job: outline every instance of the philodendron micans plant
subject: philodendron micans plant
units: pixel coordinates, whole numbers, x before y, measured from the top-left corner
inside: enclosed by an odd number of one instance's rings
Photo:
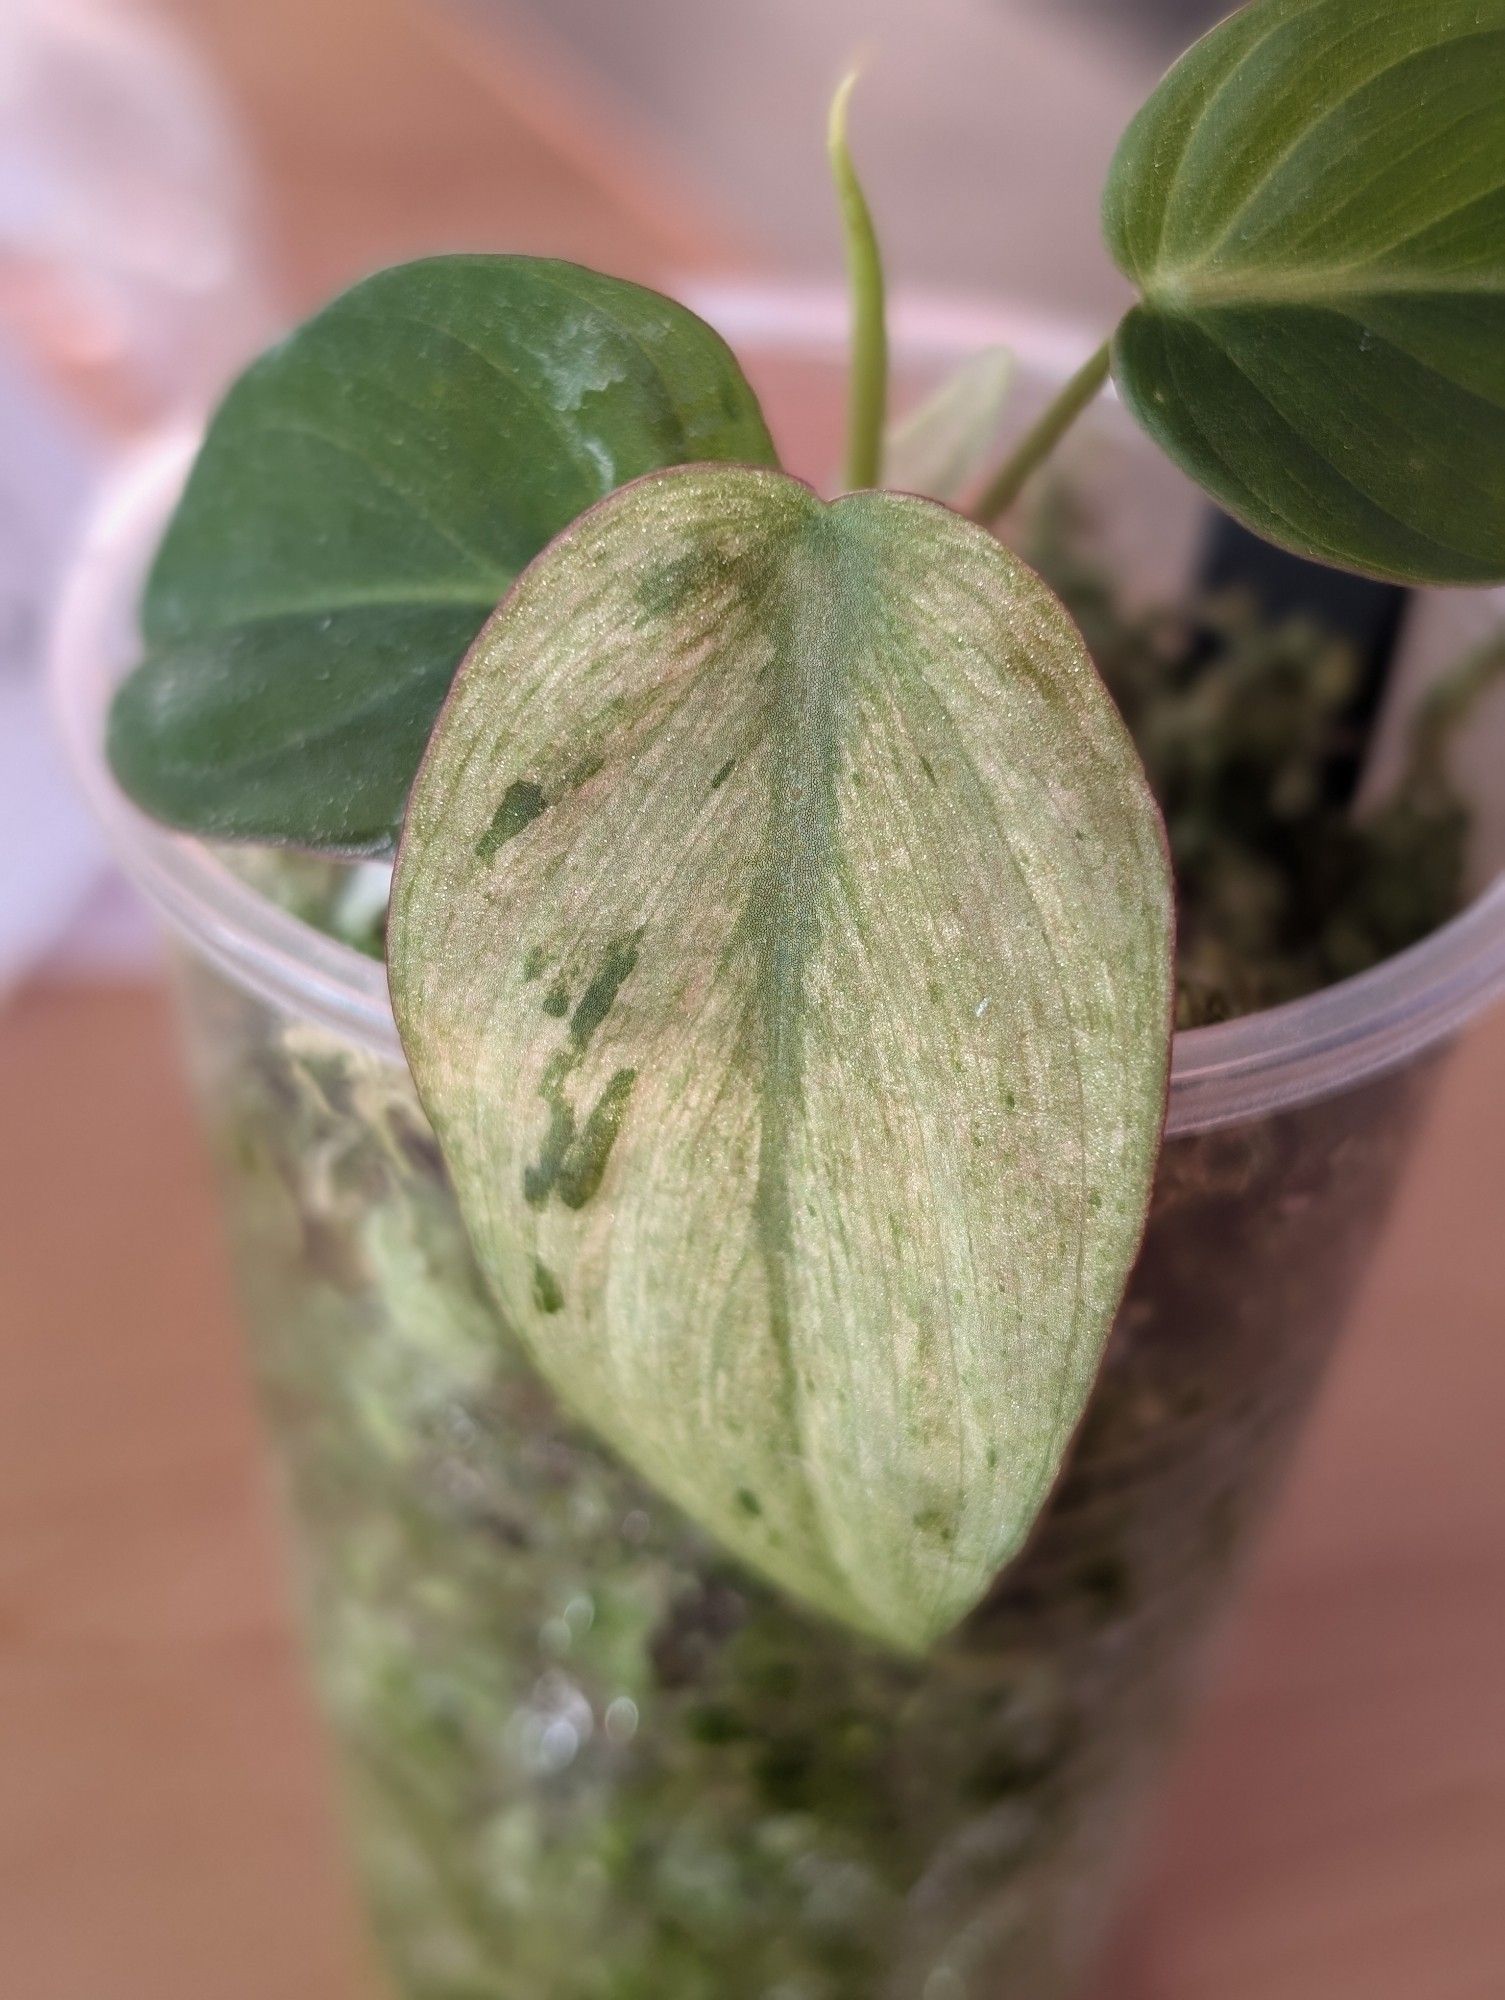
[[[1505,577],[1505,0],[1256,0],[1192,49],[1122,141],[1105,198],[1108,245],[1138,295],[1117,331],[989,480],[974,516],[884,485],[886,370],[881,264],[837,104],[831,139],[854,288],[848,492],[831,502],[781,471],[755,396],[723,342],[687,310],[639,287],[561,263],[507,256],[440,257],[378,274],[338,299],[245,373],[217,413],[145,589],[145,657],[116,699],[109,748],[120,782],[149,812],[202,835],[397,860],[387,939],[394,1008],[405,1049],[498,1307],[567,1405],[734,1553],[793,1594],[897,1649],[922,1650],[966,1613],[1030,1531],[1084,1406],[1142,1231],[1163,1123],[1172,1022],[1173,888],[1160,821],[1135,750],[1062,605],[989,528],[1110,375],[1142,427],[1225,508],[1283,548],[1376,577],[1445,585]],[[890,443],[890,465],[948,499],[993,433],[1008,364],[982,355]]]

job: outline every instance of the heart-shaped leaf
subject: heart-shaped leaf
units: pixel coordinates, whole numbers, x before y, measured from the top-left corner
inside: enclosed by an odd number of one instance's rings
[[[415,786],[395,883],[388,953],[399,1029],[479,1253],[503,1308],[564,1398],[661,1489],[780,1585],[898,1647],[921,1648],[969,1609],[1030,1528],[1078,1418],[1142,1227],[1163,1112],[1170,1020],[1172,895],[1162,833],[1137,757],[1068,617],[1038,578],[976,526],[925,500],[870,492],[827,505],[782,473],[696,468],[639,482],[578,521],[523,577],[468,655]]]
[[[696,460],[776,462],[757,403],[725,343],[689,311],[650,291],[567,264],[520,257],[439,257],[386,271],[354,287],[247,371],[219,410],[148,582],[142,617],[148,656],[116,700],[109,747],[126,791],[157,816],[199,832],[355,853],[390,851],[423,746],[461,655],[516,574],[562,527],[613,488],[650,470]]]
[[[1109,245],[1144,299],[1119,330],[1114,366],[1123,395],[1142,424],[1214,497],[1265,537],[1308,556],[1394,580],[1475,583],[1505,578],[1505,0],[1257,0],[1197,45],[1167,79],[1128,132],[1113,168],[1105,209]]]
[[[960,501],[979,479],[993,456],[998,428],[1013,383],[1015,368],[1012,354],[1004,347],[989,347],[968,358],[943,379],[931,396],[889,432],[884,455],[884,481],[889,487],[949,502]]]

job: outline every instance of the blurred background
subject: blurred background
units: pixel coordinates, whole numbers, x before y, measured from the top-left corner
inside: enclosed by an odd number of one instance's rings
[[[1098,335],[1123,295],[1096,230],[1104,172],[1123,125],[1177,50],[1227,9],[1211,0],[242,0],[0,0],[0,1936],[0,1991],[27,2000],[342,2000],[367,1990],[329,1822],[320,1757],[294,1674],[201,1153],[178,1079],[152,932],[75,804],[47,718],[40,664],[57,583],[97,480],[147,435],[200,417],[230,373],[283,325],[374,265],[437,248],[548,251],[670,286],[678,274],[836,276],[840,262],[821,144],[830,85],[854,53],[867,60],[854,134],[897,286],[1007,297]],[[1505,1707],[1492,1644],[1505,1602],[1505,1506],[1488,1444],[1461,1441],[1505,1391],[1499,1265],[1483,1265],[1505,1161],[1488,1094],[1459,1067],[1349,1357],[1233,1648],[1233,1666],[1178,1793],[1145,1901],[1145,1973],[1130,1942],[1119,2000],[1490,2000],[1505,1989]]]
[[[821,148],[830,83],[855,53],[868,64],[858,116],[862,154],[897,284],[1006,295],[1100,328],[1121,292],[1095,223],[1105,169],[1126,119],[1184,40],[1226,10],[1209,0],[774,0],[733,7],[686,0],[272,0],[253,10],[208,0],[0,0],[0,414],[4,443],[0,629],[7,708],[0,790],[9,838],[0,839],[0,984],[57,945],[117,965],[150,948],[148,933],[120,898],[96,899],[101,859],[49,755],[27,659],[36,653],[55,560],[97,471],[134,436],[202,409],[238,361],[309,305],[377,263],[435,248],[503,247],[559,251],[641,278],[712,269],[831,277],[840,258]]]

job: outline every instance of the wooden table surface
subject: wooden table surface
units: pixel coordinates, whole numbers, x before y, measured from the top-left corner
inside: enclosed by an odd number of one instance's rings
[[[152,987],[34,987],[0,1013],[0,1995],[5,2000],[369,2000],[372,1984],[334,1831],[322,1751],[296,1668],[206,1166],[180,1081],[165,1000]],[[1505,1991],[1505,1499],[1499,1438],[1505,1391],[1505,1018],[1476,1032],[1453,1065],[1344,1354],[1226,1652],[1223,1674],[1146,1861],[1146,1884],[1114,2000],[1498,2000]],[[269,207],[290,296],[308,299],[375,260],[448,242],[558,250],[643,276],[739,253],[605,105],[585,108],[548,51],[446,41],[403,0],[164,0],[220,64],[269,173]]]
[[[162,997],[151,988],[31,990],[0,1019],[0,1266],[4,1287],[0,1476],[0,1993],[31,2000],[353,2000],[369,1993],[333,1830],[321,1752],[295,1666],[213,1203]],[[1505,1404],[1505,1017],[1480,1030],[1454,1062],[1346,1349],[1226,1652],[1225,1668],[1154,1846],[1137,1934],[1145,1971],[1111,2000],[1496,2000],[1505,1989],[1505,1518],[1498,1429]]]

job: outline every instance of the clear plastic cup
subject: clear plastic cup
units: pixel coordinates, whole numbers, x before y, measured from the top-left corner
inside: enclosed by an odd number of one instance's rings
[[[54,655],[60,711],[83,783],[120,859],[174,934],[198,1082],[223,1174],[269,1431],[286,1482],[313,1668],[338,1742],[372,1917],[404,2000],[1067,2000],[1091,1971],[1143,1795],[1185,1706],[1205,1638],[1309,1408],[1448,1041],[1505,986],[1505,879],[1418,948],[1308,1000],[1176,1037],[1169,1124],[1145,1247],[1067,1470],[1029,1548],[962,1629],[921,1664],[894,1660],[782,1599],[740,1570],[557,1408],[488,1304],[395,1038],[382,967],[274,908],[200,845],[149,824],[115,790],[99,751],[109,692],[132,658],[138,583],[192,447],[164,442],[125,473],[101,508],[61,611]],[[834,461],[843,314],[830,294],[717,290],[696,299],[743,354],[798,469],[818,476]],[[1197,507],[1176,476],[1108,409],[1078,467],[1105,495],[1125,573],[1162,592],[1187,559]],[[1081,356],[1061,329],[972,305],[915,301],[894,315],[899,371],[913,387],[983,342],[1006,340],[1021,357],[1018,423]],[[1456,652],[1502,607],[1486,594],[1449,598],[1428,625]]]

